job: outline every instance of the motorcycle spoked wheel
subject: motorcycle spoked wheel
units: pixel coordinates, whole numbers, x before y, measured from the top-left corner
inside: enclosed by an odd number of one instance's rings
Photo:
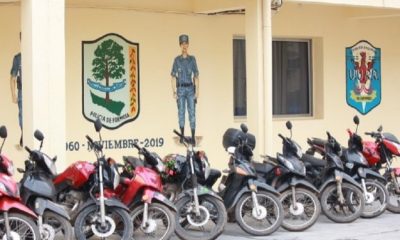
[[[105,228],[101,228],[100,223],[100,208],[96,205],[90,205],[81,211],[78,215],[75,222],[74,228],[75,232],[75,236],[77,240],[84,240],[88,239],[92,240],[99,239],[114,239],[131,240],[133,232],[133,226],[131,218],[128,212],[120,208],[114,207],[106,206],[106,224]],[[101,233],[105,233],[109,231],[109,230],[115,226],[115,229],[110,236],[101,236],[95,234],[97,232]],[[93,228],[96,231],[94,233]]]
[[[151,203],[148,207],[148,225],[144,229],[142,226],[143,214],[144,208],[144,204],[134,208],[131,214],[134,229],[133,236],[134,240],[147,239],[152,239],[163,240],[170,239],[175,230],[176,223],[175,220],[175,216],[171,210],[167,206],[157,203]]]
[[[321,210],[321,205],[319,201],[317,196],[312,192],[306,189],[302,188],[296,188],[296,201],[298,205],[296,210],[293,205],[293,199],[292,190],[290,189],[282,193],[280,197],[281,202],[283,207],[284,215],[282,225],[282,227],[289,231],[302,231],[312,226],[317,220],[320,214]]]
[[[38,227],[32,219],[24,215],[17,213],[9,213],[8,217],[11,230],[11,239],[14,240],[40,240],[40,235]],[[4,219],[3,214],[0,214],[0,232],[1,240],[6,240],[7,238],[5,235],[6,230],[5,227],[5,223]]]
[[[283,219],[283,210],[282,205],[280,201],[276,196],[271,193],[264,191],[259,191],[256,193],[258,204],[259,202],[260,207],[266,210],[264,214],[258,218],[254,217],[253,200],[251,194],[245,194],[240,198],[235,207],[235,218],[240,227],[246,232],[252,235],[259,236],[265,236],[270,234],[274,232],[281,226]]]
[[[366,198],[364,210],[361,215],[361,217],[366,218],[373,218],[379,216],[386,210],[389,196],[389,194],[384,184],[376,180],[370,179],[366,179],[366,181],[365,181],[368,194],[369,194],[368,199],[368,201]]]
[[[344,204],[340,204],[337,192],[337,187],[336,182],[328,186],[322,191],[320,200],[323,213],[331,220],[338,223],[349,223],[354,221],[360,217],[362,213],[364,208],[365,200],[362,191],[355,186],[348,183],[342,183],[342,189],[344,197]]]
[[[49,230],[53,232],[54,236],[49,238],[45,236],[49,236],[52,234],[43,234],[45,235],[44,237],[42,233],[42,240],[59,240],[63,239],[68,240],[72,240],[73,238],[73,230],[71,225],[69,221],[65,218],[55,213],[50,211],[46,211],[43,215],[43,224],[49,225],[47,226],[51,228]]]
[[[200,215],[199,217],[192,211],[194,206],[192,197],[186,196],[179,199],[175,204],[177,209],[177,213],[175,218],[176,222],[176,228],[175,232],[178,237],[185,240],[196,240],[200,239],[205,240],[209,240],[216,239],[223,231],[227,221],[227,213],[224,204],[218,199],[214,197],[206,195],[199,196],[199,204],[201,208]],[[200,226],[191,225],[191,222],[195,224]],[[205,222],[206,218],[209,220]]]
[[[399,214],[400,212],[400,193],[397,193],[396,190],[396,184],[397,184],[393,178],[391,177],[390,177],[387,182],[386,187],[387,190],[389,195],[388,198],[387,206],[387,210],[393,213]],[[397,178],[399,182],[400,179],[398,178]]]

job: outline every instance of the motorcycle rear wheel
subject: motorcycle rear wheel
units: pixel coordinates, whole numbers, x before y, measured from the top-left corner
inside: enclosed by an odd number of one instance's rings
[[[59,240],[63,239],[68,240],[72,240],[73,238],[73,230],[71,225],[69,221],[65,218],[55,213],[50,211],[46,211],[43,215],[43,223],[48,225],[51,226],[54,231],[56,235],[53,239],[48,239],[51,240]],[[42,240],[47,240],[47,239],[42,237]]]
[[[389,194],[387,206],[387,210],[393,213],[399,214],[400,212],[400,193],[397,193],[396,190],[396,186],[395,188],[396,183],[394,179],[390,178],[389,178],[387,183],[386,185],[386,189],[387,189]]]

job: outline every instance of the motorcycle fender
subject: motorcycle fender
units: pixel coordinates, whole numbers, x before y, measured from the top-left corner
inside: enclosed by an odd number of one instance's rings
[[[20,202],[14,199],[4,196],[2,196],[0,203],[0,212],[4,212],[15,211],[28,215],[33,218],[36,219],[37,219],[37,215],[31,210]]]
[[[306,188],[318,194],[319,194],[319,190],[316,188],[309,182],[303,179],[296,178],[292,178],[291,182],[286,182],[280,186],[277,190],[277,191],[281,193],[290,187],[293,186],[298,187],[296,186],[301,186]]]
[[[228,212],[232,210],[232,208],[234,208],[241,197],[246,193],[250,193],[253,191],[249,188],[248,184],[247,186],[243,187],[236,195],[235,199],[233,201],[230,206],[226,207]],[[255,184],[257,188],[257,190],[265,190],[274,194],[275,195],[279,197],[280,193],[278,192],[272,187],[271,186],[264,183],[258,182],[260,181],[254,181],[250,184]]]
[[[218,200],[223,201],[223,199],[212,190],[206,187],[202,186],[198,186],[197,188],[197,192],[198,196],[207,195],[208,195],[215,198],[220,199]],[[176,201],[181,198],[185,196],[193,196],[193,189],[188,189],[179,194]]]
[[[353,178],[349,175],[345,173],[342,173],[343,181],[346,182],[347,182],[355,186],[361,190],[362,192],[363,190],[363,189],[361,185],[362,184],[360,184]]]
[[[386,182],[386,180],[383,176],[376,172],[372,170],[367,168],[366,170],[365,168],[365,171],[367,178],[374,178],[380,181],[385,182]]]
[[[159,202],[166,206],[172,210],[176,212],[177,212],[177,210],[174,204],[162,194],[157,192],[154,192],[153,199],[154,199]]]
[[[319,187],[319,192],[322,192],[328,185],[332,183],[336,184],[336,182],[334,178],[335,177],[331,177],[329,178],[325,181],[324,182],[320,188]]]
[[[37,214],[42,216],[45,211],[48,210],[53,212],[69,220],[70,220],[70,217],[67,211],[61,206],[47,199],[39,198],[38,197],[35,201],[35,206],[34,204],[35,209],[34,209]]]
[[[105,206],[111,207],[115,207],[123,209],[129,212],[129,210],[126,205],[125,205],[121,202],[119,200],[113,199],[107,199],[103,202],[105,202]],[[89,206],[94,205],[98,205],[100,204],[99,200],[96,199],[96,201],[92,199],[91,199],[86,202],[86,203],[81,206],[78,212],[79,213],[84,209]]]

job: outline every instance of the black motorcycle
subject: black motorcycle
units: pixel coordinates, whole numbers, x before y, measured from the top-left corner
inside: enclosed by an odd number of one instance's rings
[[[36,130],[34,134],[35,138],[41,142],[39,150],[31,150],[27,147],[24,148],[29,152],[29,159],[25,161],[25,170],[19,168],[18,171],[23,174],[22,180],[20,182],[20,193],[23,203],[33,210],[38,216],[38,225],[40,234],[42,240],[64,239],[68,240],[73,239],[73,232],[72,227],[69,221],[69,216],[66,210],[62,206],[55,203],[56,192],[55,187],[52,181],[52,177],[56,172],[55,164],[56,158],[52,159],[47,155],[41,152],[44,138],[43,134],[40,131]]]
[[[318,199],[319,191],[310,182],[306,180],[306,168],[303,162],[300,160],[303,154],[301,148],[292,138],[292,125],[290,121],[285,124],[290,131],[290,138],[279,135],[282,140],[283,146],[282,154],[277,153],[277,157],[275,158],[268,156],[261,156],[265,159],[263,163],[254,163],[258,176],[268,184],[274,187],[277,191],[281,193],[280,199],[284,210],[284,215],[282,227],[290,231],[301,231],[310,227],[315,223],[319,216],[321,211],[321,206]]]
[[[209,239],[216,239],[223,231],[227,221],[227,215],[222,198],[215,193],[209,186],[206,180],[209,176],[209,168],[208,161],[203,157],[198,152],[194,150],[193,141],[189,138],[182,135],[174,129],[174,133],[182,140],[187,149],[186,156],[177,155],[175,154],[169,155],[163,160],[167,170],[163,175],[164,186],[164,194],[174,201],[177,210],[176,219],[176,229],[175,233],[181,238],[186,240]],[[173,170],[173,174],[168,173]]]
[[[362,188],[365,200],[365,206],[361,216],[365,218],[372,218],[381,215],[386,209],[389,194],[384,183],[386,182],[385,178],[378,173],[370,169],[368,162],[362,153],[363,151],[363,147],[362,138],[357,133],[359,123],[359,119],[356,115],[353,120],[357,127],[355,132],[348,131],[349,135],[348,146],[347,150],[344,148],[342,152],[341,158],[344,164],[345,172],[354,178],[357,182],[361,183]],[[307,140],[310,146],[309,152],[316,151],[324,155],[323,147],[320,146],[326,142],[323,140],[314,138]]]
[[[241,130],[231,128],[226,131],[223,137],[223,145],[230,155],[228,175],[223,176],[219,189],[219,195],[224,199],[224,203],[229,215],[234,217],[241,228],[246,232],[253,235],[262,236],[268,235],[276,231],[281,225],[283,218],[283,209],[279,198],[279,193],[271,186],[257,180],[257,174],[251,162],[255,145],[255,139],[254,135],[248,133],[247,125],[241,124]]]
[[[328,140],[324,147],[325,151],[324,160],[319,159],[305,153],[301,159],[305,163],[307,172],[307,179],[320,189],[320,201],[322,210],[326,216],[334,222],[343,223],[348,223],[353,221],[360,217],[364,209],[364,205],[365,201],[363,195],[361,185],[356,180],[346,173],[344,171],[344,167],[341,159],[340,158],[342,149],[335,139],[327,131]]]

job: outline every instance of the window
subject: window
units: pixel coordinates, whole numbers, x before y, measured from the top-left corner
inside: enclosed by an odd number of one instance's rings
[[[312,95],[311,62],[311,40],[273,40],[273,50],[273,116],[294,115],[312,115]],[[237,38],[233,40],[233,65],[234,87],[234,117],[246,116],[247,112],[246,99],[246,65],[245,40]]]
[[[237,38],[233,40],[233,66],[234,88],[233,86],[234,92],[234,116],[237,117],[246,116],[247,112],[246,83],[246,54],[245,39],[241,38]]]
[[[307,40],[301,41],[273,41],[273,115],[312,115],[312,98],[310,66],[310,48],[311,42]]]

